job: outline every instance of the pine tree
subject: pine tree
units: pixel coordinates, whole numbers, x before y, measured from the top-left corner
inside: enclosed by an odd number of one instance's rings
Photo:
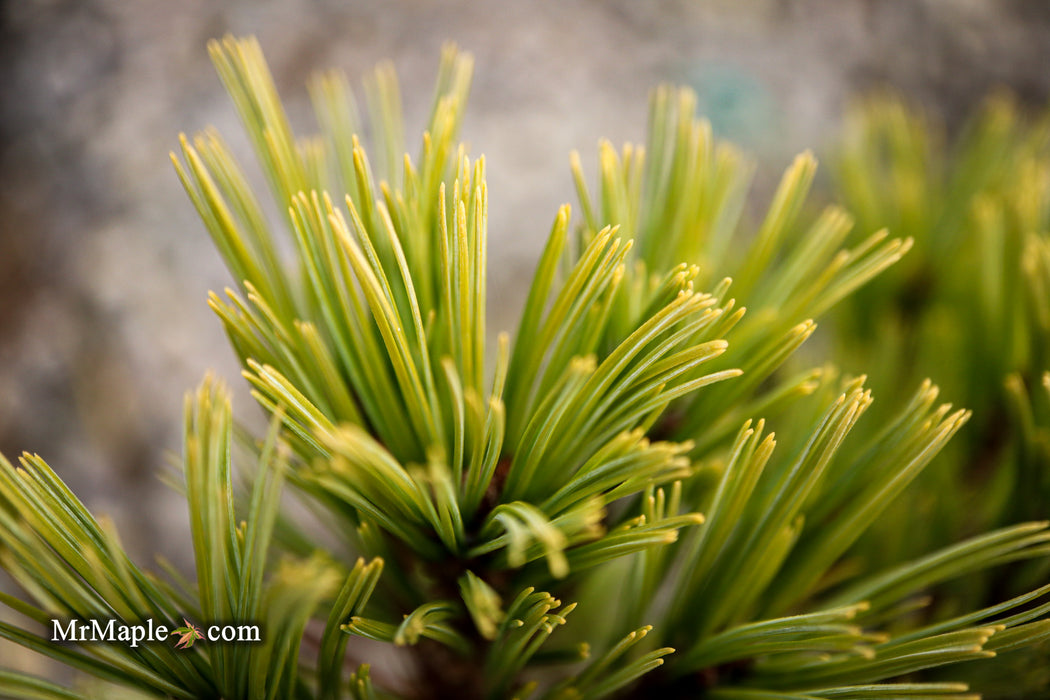
[[[646,146],[601,147],[596,186],[575,154],[571,160],[581,217],[565,206],[556,213],[516,333],[486,348],[487,193],[484,158],[471,159],[457,136],[470,85],[471,59],[450,46],[442,56],[433,106],[417,159],[404,156],[398,85],[390,67],[380,67],[366,84],[375,169],[362,144],[362,125],[345,77],[321,74],[309,85],[321,135],[295,138],[256,42],[229,38],[210,46],[213,61],[238,110],[284,221],[269,222],[231,151],[214,131],[184,139],[173,160],[181,181],[238,285],[210,298],[271,429],[258,438],[235,424],[226,387],[210,376],[186,400],[182,485],[191,517],[195,581],[170,568],[151,574],[130,561],[109,523],[93,517],[36,454],[0,464],[0,561],[26,594],[0,600],[27,619],[25,628],[0,622],[0,635],[80,671],[74,690],[20,673],[0,670],[0,691],[18,698],[110,697],[118,692],[177,698],[513,698],[692,697],[740,699],[1048,697],[1040,647],[1050,635],[1050,585],[1043,585],[1050,535],[1046,522],[1009,524],[887,563],[870,532],[912,538],[917,521],[886,516],[969,417],[970,411],[939,404],[936,386],[920,381],[876,416],[863,416],[874,400],[864,377],[841,376],[828,365],[806,369],[800,347],[835,306],[844,339],[860,290],[869,295],[914,242],[874,232],[849,245],[853,219],[836,205],[817,212],[806,206],[817,163],[804,153],[789,167],[756,229],[742,222],[751,166],[737,150],[714,139],[689,90],[663,87],[654,92]],[[53,645],[36,627],[57,618],[184,621],[178,643]],[[1029,590],[980,604],[958,593],[960,582],[1027,562],[1040,574]],[[262,625],[262,640],[253,644],[191,643],[192,630],[218,622]],[[293,498],[309,505],[327,531],[323,538],[286,505]],[[277,228],[286,230],[294,259],[285,261]],[[862,234],[878,218],[862,208]]]

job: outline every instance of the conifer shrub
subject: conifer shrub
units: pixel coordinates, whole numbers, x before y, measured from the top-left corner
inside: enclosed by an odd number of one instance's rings
[[[602,146],[593,173],[572,155],[579,213],[557,211],[515,333],[486,346],[487,192],[484,157],[472,159],[457,138],[473,70],[470,57],[449,46],[442,56],[431,114],[415,159],[405,153],[397,78],[383,66],[366,81],[367,131],[341,74],[319,74],[309,86],[321,132],[304,140],[294,136],[256,42],[227,38],[209,50],[244,124],[282,220],[268,221],[242,167],[215,131],[182,139],[175,170],[238,285],[209,297],[271,428],[254,436],[234,422],[228,390],[212,376],[186,398],[182,465],[196,569],[188,579],[168,565],[150,572],[129,559],[111,525],[91,515],[36,454],[0,463],[0,562],[25,594],[0,596],[25,624],[0,623],[0,635],[76,670],[72,687],[14,671],[0,671],[0,690],[9,697],[332,698],[713,698],[738,699],[1047,697],[1044,642],[1050,637],[1049,532],[1036,482],[1047,475],[1027,451],[1045,451],[1045,396],[1037,396],[1044,349],[1047,259],[1040,218],[1022,221],[1030,196],[1009,168],[954,197],[932,187],[982,172],[983,151],[930,170],[907,171],[923,147],[890,137],[894,157],[844,149],[837,171],[847,209],[806,205],[817,164],[808,152],[791,164],[755,226],[742,215],[752,166],[736,149],[713,138],[690,90],[662,87],[654,91],[646,145]],[[912,313],[908,296],[927,274],[954,275],[935,252],[905,254],[941,236],[908,206],[946,218],[944,236],[973,216],[988,252],[972,255],[985,276],[979,291],[960,278],[928,294],[959,314],[982,313],[979,334],[1010,330],[1010,346],[975,346],[969,325],[947,341],[936,334],[939,312],[886,335],[887,320]],[[139,645],[51,642],[53,619],[179,624],[173,639]],[[964,438],[971,411],[940,404],[933,377],[943,356],[992,381],[964,394],[981,417],[981,432]],[[1013,440],[996,455],[988,504],[969,519],[963,508],[982,465],[953,442],[985,439],[996,424]],[[901,505],[924,497],[959,515],[943,538]],[[214,623],[261,626],[259,642],[226,644],[198,637]],[[843,356],[813,358],[798,351],[828,313],[836,317],[830,347]],[[862,376],[845,375],[859,359],[889,372],[884,410]],[[1009,420],[980,414],[999,380]],[[1016,163],[1043,154],[1011,125]],[[1005,222],[1035,236],[1018,275],[1016,238]],[[915,339],[936,344],[924,366],[899,347]],[[304,502],[325,528],[324,538],[287,503]],[[992,586],[1005,570],[1028,578]],[[978,203],[960,214],[958,197]]]

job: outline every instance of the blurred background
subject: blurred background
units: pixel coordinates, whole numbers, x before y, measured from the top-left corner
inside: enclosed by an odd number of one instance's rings
[[[156,551],[185,563],[188,543],[184,504],[157,480],[168,453],[179,450],[182,395],[213,368],[240,390],[236,409],[243,418],[255,414],[221,330],[205,304],[206,292],[231,283],[168,162],[178,134],[216,125],[246,164],[251,160],[233,108],[207,58],[205,42],[228,32],[258,35],[297,132],[314,130],[304,83],[313,70],[338,66],[355,81],[381,59],[393,60],[400,78],[412,151],[428,108],[441,44],[452,39],[476,56],[475,81],[462,137],[488,159],[490,194],[490,326],[512,330],[533,268],[558,205],[574,199],[567,155],[575,147],[592,173],[598,138],[640,141],[644,136],[648,90],[662,81],[691,84],[718,135],[734,140],[752,154],[757,165],[756,199],[760,204],[793,154],[808,147],[820,156],[834,140],[850,97],[890,85],[955,128],[993,88],[1005,86],[1030,106],[1043,106],[1050,91],[1050,5],[1040,0],[839,0],[538,2],[534,3],[325,0],[182,2],[95,0],[8,0],[0,5],[0,450],[11,459],[24,450],[40,453],[94,511],[113,516],[130,551],[147,565]]]

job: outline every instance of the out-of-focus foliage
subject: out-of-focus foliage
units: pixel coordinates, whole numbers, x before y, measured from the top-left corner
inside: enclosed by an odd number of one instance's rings
[[[862,367],[871,374],[873,387],[889,397],[903,397],[914,380],[928,376],[941,385],[945,399],[973,408],[973,421],[929,472],[923,488],[900,502],[894,516],[913,522],[910,534],[882,550],[890,557],[912,552],[989,526],[1050,516],[1050,453],[1048,449],[1047,380],[1050,358],[1050,121],[1025,114],[1007,95],[992,96],[958,136],[948,139],[940,126],[920,110],[889,94],[859,102],[849,117],[831,173],[841,201],[857,217],[859,232],[886,227],[916,240],[914,250],[900,265],[848,300],[833,318],[835,354],[851,370]],[[955,489],[955,498],[930,498],[945,488]]]

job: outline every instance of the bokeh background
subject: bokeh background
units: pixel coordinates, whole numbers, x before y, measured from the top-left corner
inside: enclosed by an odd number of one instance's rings
[[[456,2],[334,0],[234,1],[7,0],[0,5],[0,450],[11,459],[24,449],[43,455],[93,510],[113,516],[129,549],[145,564],[155,551],[186,562],[188,535],[184,505],[157,479],[169,453],[178,450],[183,393],[212,368],[241,389],[236,410],[246,418],[253,414],[220,327],[205,305],[206,292],[231,283],[167,160],[179,132],[217,126],[244,161],[251,161],[232,106],[207,60],[205,42],[228,32],[258,35],[298,132],[313,130],[304,83],[312,70],[338,66],[356,81],[379,60],[391,59],[400,74],[410,145],[424,120],[442,42],[454,40],[476,56],[475,82],[462,137],[489,160],[491,327],[512,330],[533,267],[558,204],[574,199],[566,155],[577,148],[593,173],[597,139],[642,140],[649,88],[663,81],[692,84],[716,132],[745,146],[757,162],[756,200],[760,201],[795,152],[811,147],[820,157],[833,143],[850,97],[890,85],[956,128],[989,91],[1005,86],[1030,105],[1042,107],[1050,93],[1050,4],[1037,0],[780,0],[506,2],[499,0]]]

